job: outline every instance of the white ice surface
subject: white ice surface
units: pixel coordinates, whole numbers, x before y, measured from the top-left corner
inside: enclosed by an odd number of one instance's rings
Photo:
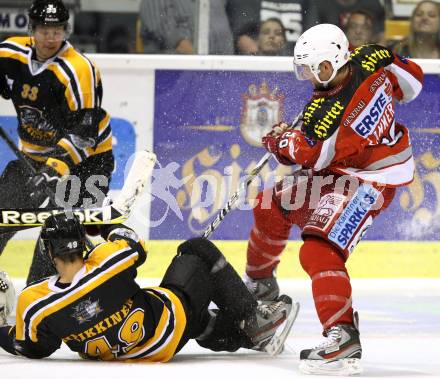
[[[122,378],[139,379],[143,378],[234,379],[291,379],[297,377],[315,377],[304,376],[298,372],[298,354],[301,349],[312,347],[321,341],[320,325],[316,316],[312,300],[309,282],[300,280],[280,280],[282,290],[301,303],[301,309],[297,320],[288,339],[284,353],[274,358],[255,352],[242,349],[235,353],[216,353],[203,349],[192,341],[170,362],[165,364],[105,362],[94,362],[81,360],[64,346],[48,359],[37,361],[11,356],[0,350],[0,379],[11,379],[17,378],[48,379]],[[362,363],[364,370],[362,377],[373,378],[440,378],[440,279],[429,280],[421,279],[353,280],[353,295],[354,307],[359,311],[363,356]],[[153,280],[142,283],[157,285],[159,281]],[[23,283],[17,282],[17,288]]]

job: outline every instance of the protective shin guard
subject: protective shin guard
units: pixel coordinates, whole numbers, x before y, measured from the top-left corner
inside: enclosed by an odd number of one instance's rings
[[[196,238],[187,241],[178,247],[179,254],[190,254],[195,255],[202,259],[208,266],[213,289],[213,296],[212,300],[222,311],[231,312],[235,320],[241,320],[247,317],[254,312],[257,306],[257,302],[253,295],[248,290],[238,274],[225,258],[218,248],[211,242],[204,238]]]
[[[349,324],[353,323],[353,310],[351,304],[351,288],[350,279],[346,269],[344,260],[338,250],[329,243],[321,239],[311,237],[307,237],[300,250],[300,261],[303,268],[312,279],[312,289],[315,305],[319,319],[325,330],[337,324],[345,323]]]
[[[253,209],[255,223],[250,235],[247,252],[247,259],[246,274],[253,279],[258,279],[271,277],[280,260],[280,256],[286,246],[292,224],[283,216],[280,210],[275,202],[272,199],[268,210],[262,200],[269,194],[261,192],[257,195],[258,206]]]

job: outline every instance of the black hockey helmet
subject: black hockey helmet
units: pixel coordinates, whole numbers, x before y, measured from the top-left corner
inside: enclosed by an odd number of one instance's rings
[[[85,242],[86,239],[84,227],[77,216],[72,213],[60,213],[48,217],[42,227],[40,238],[42,245],[42,249],[46,254],[50,254],[51,258],[78,253],[82,253],[86,249]]]
[[[57,26],[64,26],[67,28],[69,17],[69,12],[68,10],[61,0],[35,0],[28,12],[29,16],[29,25],[32,30],[38,25]]]

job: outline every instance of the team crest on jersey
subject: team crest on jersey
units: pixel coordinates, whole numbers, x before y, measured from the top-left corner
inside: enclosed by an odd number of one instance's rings
[[[56,135],[56,131],[53,125],[46,119],[41,111],[35,108],[28,106],[19,106],[18,117],[20,121],[21,128],[26,131],[27,134],[35,140],[44,141],[48,141],[53,139]]]
[[[261,139],[270,131],[273,126],[281,121],[284,109],[284,94],[280,93],[276,86],[272,91],[265,81],[258,88],[256,84],[250,84],[247,92],[242,95],[243,104],[240,127],[241,133],[246,142],[251,145],[261,147]]]
[[[90,298],[81,302],[77,305],[73,307],[74,312],[71,316],[77,320],[81,324],[90,320],[97,315],[103,311],[103,308],[99,304],[99,300],[93,301]]]

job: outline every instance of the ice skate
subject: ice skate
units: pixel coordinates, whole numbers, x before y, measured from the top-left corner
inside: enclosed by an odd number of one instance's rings
[[[253,279],[249,277],[246,273],[244,277],[244,282],[250,292],[259,300],[268,301],[272,301],[277,299],[279,295],[279,288],[275,275],[267,278],[257,279]]]
[[[325,332],[326,340],[316,347],[312,349],[302,350],[300,354],[300,363],[299,368],[302,373],[309,374],[338,375],[356,375],[361,373],[362,369],[360,361],[362,353],[362,349],[359,337],[358,320],[358,314],[354,312],[354,325],[344,324],[337,325],[332,327]]]
[[[277,301],[265,301],[259,302],[256,313],[249,319],[244,322],[242,328],[254,344],[252,349],[264,352],[274,356],[282,352],[285,341],[291,329],[299,311],[299,303],[292,303],[292,299],[286,295],[281,295]]]

